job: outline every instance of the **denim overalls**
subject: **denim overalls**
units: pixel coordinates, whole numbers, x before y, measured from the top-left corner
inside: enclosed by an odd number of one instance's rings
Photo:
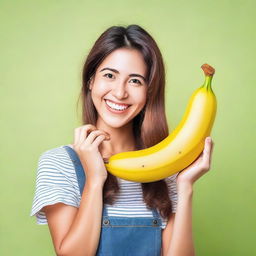
[[[162,222],[159,214],[154,208],[152,211],[154,217],[118,217],[108,216],[106,207],[104,204],[103,209],[102,222],[100,238],[96,256],[161,256],[161,228]],[[81,196],[84,188],[85,180],[85,174],[79,158],[75,150],[68,146],[64,146],[70,157],[74,165],[76,172],[79,187]]]

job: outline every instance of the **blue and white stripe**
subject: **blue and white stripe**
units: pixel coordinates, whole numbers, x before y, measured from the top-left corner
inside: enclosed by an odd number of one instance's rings
[[[45,214],[41,210],[44,206],[58,203],[62,203],[79,208],[81,197],[75,171],[73,164],[63,145],[46,151],[40,155],[38,163],[35,192],[30,216],[36,216],[37,224],[47,224],[47,220]],[[107,205],[107,211],[109,216],[128,217],[152,217],[152,211],[147,208],[143,200],[143,193],[141,187],[141,183],[132,182],[118,178],[120,188],[120,192],[116,197],[115,205]],[[176,178],[177,174],[165,178],[169,189],[169,196],[172,202],[173,208],[173,212],[176,212],[177,202]],[[162,228],[166,228],[167,221],[168,220],[162,219]]]

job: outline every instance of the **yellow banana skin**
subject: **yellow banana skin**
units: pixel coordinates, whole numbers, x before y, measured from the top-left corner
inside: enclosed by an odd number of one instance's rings
[[[211,85],[212,78],[215,71],[210,65],[205,64],[200,67],[204,70],[205,76],[205,81],[203,85],[194,91],[189,100],[184,116],[179,124],[172,133],[159,143],[151,147],[144,149],[135,151],[123,152],[111,156],[105,164],[107,170],[113,175],[126,180],[137,182],[151,182],[160,180],[172,175],[182,170],[192,163],[200,154],[204,148],[205,138],[210,135],[213,124],[215,119],[217,106],[216,96],[212,90]]]

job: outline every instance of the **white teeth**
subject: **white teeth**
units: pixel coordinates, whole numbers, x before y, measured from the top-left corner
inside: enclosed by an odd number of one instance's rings
[[[113,109],[118,110],[123,110],[128,108],[128,106],[124,107],[125,106],[121,106],[106,100],[106,104]]]

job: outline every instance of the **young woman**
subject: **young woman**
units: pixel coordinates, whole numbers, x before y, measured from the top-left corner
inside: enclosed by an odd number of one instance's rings
[[[181,172],[156,182],[146,183],[139,183],[127,181],[116,177],[107,172],[103,161],[116,153],[143,149],[157,144],[169,135],[165,112],[165,71],[162,57],[159,49],[153,38],[141,27],[137,25],[131,25],[125,28],[121,26],[113,26],[108,29],[98,38],[86,59],[83,70],[83,83],[81,92],[83,111],[83,125],[75,129],[73,143],[48,150],[41,155],[39,159],[35,196],[32,207],[31,216],[36,215],[38,224],[48,224],[56,254],[64,256],[93,255],[114,255],[149,256],[154,255],[189,256],[195,255],[192,233],[192,199],[194,182],[209,170],[210,166],[213,142],[205,140],[205,147],[203,152],[195,162]]]

